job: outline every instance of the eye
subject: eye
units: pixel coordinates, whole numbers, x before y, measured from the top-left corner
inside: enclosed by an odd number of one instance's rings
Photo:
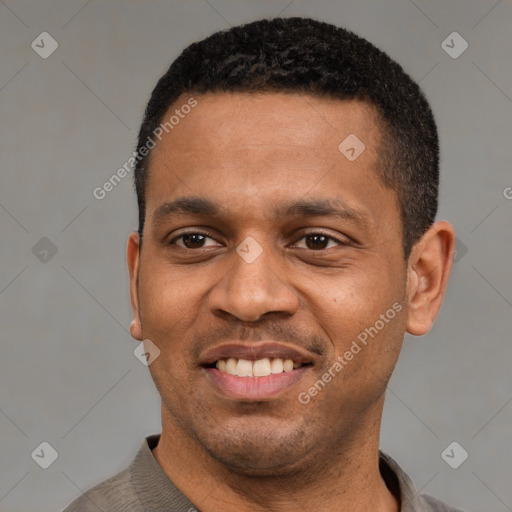
[[[193,231],[195,232],[191,232],[183,233],[170,241],[169,245],[175,244],[186,249],[198,249],[214,245],[217,243],[210,235],[209,233]],[[206,240],[211,240],[215,244],[205,245]],[[177,241],[181,241],[181,243],[177,243]]]
[[[197,231],[189,231],[181,234],[170,241],[168,245],[176,245],[185,249],[199,249],[207,247],[215,246],[217,243],[210,233]],[[303,248],[316,251],[329,249],[335,246],[346,245],[346,242],[321,232],[315,232],[304,235],[298,241],[305,240],[305,246]],[[293,245],[298,246],[298,242]],[[206,243],[210,240],[209,244]]]
[[[315,250],[322,250],[331,248],[334,245],[328,245],[333,242],[337,245],[346,245],[346,243],[341,240],[320,232],[310,233],[304,236],[299,240],[305,240],[306,249]]]

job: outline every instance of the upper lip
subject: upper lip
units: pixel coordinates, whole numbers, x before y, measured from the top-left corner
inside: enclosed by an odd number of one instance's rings
[[[299,347],[279,342],[266,341],[236,342],[224,343],[207,349],[201,354],[200,361],[200,365],[209,365],[214,363],[220,359],[228,359],[230,358],[252,360],[253,361],[265,358],[271,358],[290,359],[299,364],[311,363],[313,358],[309,352]]]

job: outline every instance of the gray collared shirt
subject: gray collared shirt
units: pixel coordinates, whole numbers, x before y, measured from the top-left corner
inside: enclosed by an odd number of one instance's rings
[[[128,468],[90,489],[70,504],[63,512],[200,512],[178,489],[167,476],[154,457],[151,450],[158,444],[160,433],[146,437],[136,456]],[[401,512],[462,512],[442,502],[431,496],[418,493],[410,479],[395,461],[388,455],[380,451],[380,471],[387,484],[395,495],[400,496]]]

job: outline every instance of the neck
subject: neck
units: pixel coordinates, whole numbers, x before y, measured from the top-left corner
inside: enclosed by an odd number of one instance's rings
[[[175,423],[174,419],[163,404],[162,411],[162,434],[157,447],[153,450],[153,454],[165,473],[188,499],[205,512],[221,510],[228,512],[296,512],[299,503],[302,510],[345,511],[353,510],[373,512],[399,512],[398,501],[388,489],[379,471],[378,449],[381,413],[383,404],[379,402],[365,419],[365,425],[360,425],[355,434],[338,445],[339,449],[317,454],[294,471],[272,476],[253,476],[237,473],[224,466],[214,459]]]

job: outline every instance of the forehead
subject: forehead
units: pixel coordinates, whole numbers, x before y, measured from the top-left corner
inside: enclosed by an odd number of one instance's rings
[[[199,151],[207,151],[210,147],[221,148],[228,146],[232,149],[234,145],[277,144],[284,146],[289,145],[314,155],[333,148],[332,143],[341,142],[345,135],[358,133],[367,140],[371,150],[372,143],[381,136],[377,126],[379,117],[375,108],[369,103],[359,100],[342,100],[305,94],[276,92],[264,93],[212,93],[196,96],[197,106],[179,122],[179,126],[175,126],[170,133],[176,145],[186,141],[186,147],[180,150]],[[170,117],[174,112],[187,102],[189,96],[183,95],[169,110],[163,121]]]
[[[193,96],[198,104],[186,114],[182,113],[179,122],[173,126],[152,151],[146,199],[148,212],[177,197],[190,196],[206,197],[228,208],[250,207],[264,215],[269,205],[312,196],[320,199],[335,196],[349,206],[358,206],[361,211],[370,206],[370,213],[377,217],[390,196],[378,175],[379,151],[381,135],[378,116],[373,106],[358,100],[343,101],[329,98],[317,98],[307,94],[273,93],[213,93]],[[163,123],[187,102],[190,96],[181,96],[164,117]]]

